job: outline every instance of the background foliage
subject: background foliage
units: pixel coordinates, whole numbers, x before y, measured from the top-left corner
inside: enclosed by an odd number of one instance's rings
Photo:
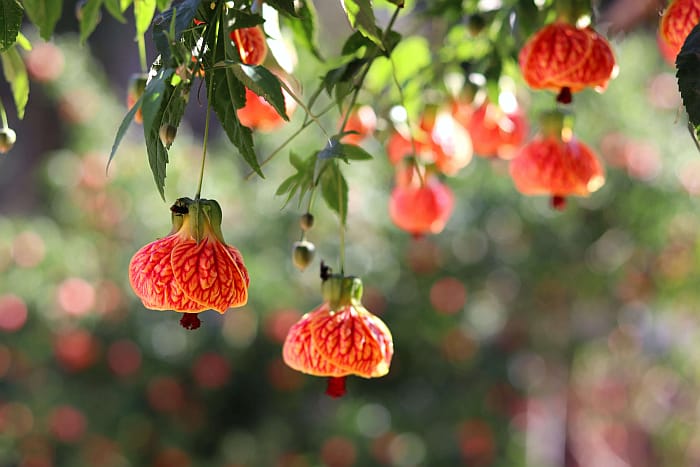
[[[653,25],[613,41],[621,72],[603,95],[585,92],[575,100],[575,132],[604,156],[609,183],[589,199],[572,201],[563,214],[550,210],[546,199],[520,197],[508,178],[506,161],[478,159],[449,183],[457,195],[456,211],[442,234],[414,240],[391,225],[386,208],[393,175],[382,148],[388,126],[362,144],[375,160],[343,166],[349,188],[346,271],[365,279],[365,305],[390,325],[397,349],[389,376],[376,380],[349,379],[349,395],[337,401],[323,395],[325,382],[286,369],[279,353],[288,326],[320,302],[317,263],[301,274],[290,263],[290,244],[299,237],[297,219],[304,209],[273,194],[292,169],[283,159],[265,168],[266,179],[243,180],[249,171],[222,132],[217,130],[205,179],[205,195],[219,200],[224,210],[224,235],[243,252],[252,279],[249,305],[225,314],[203,313],[203,327],[195,333],[180,329],[174,314],[146,311],[129,289],[125,269],[134,250],[170,230],[168,206],[153,189],[140,127],[129,130],[107,176],[104,168],[122,115],[125,78],[138,68],[132,25],[121,26],[105,17],[89,43],[81,46],[76,21],[63,15],[51,49],[27,30],[35,49],[22,53],[33,79],[25,120],[17,123],[18,145],[0,160],[0,466],[213,466],[417,465],[522,466],[694,465],[700,461],[698,422],[698,281],[697,202],[700,163],[679,110],[680,100],[672,70],[657,53]],[[411,37],[399,44],[395,61],[407,108],[418,115],[424,100],[443,98],[441,67],[461,70],[487,40],[508,47],[494,21],[507,18],[505,8],[486,15],[489,36],[466,42],[467,26],[456,2],[436,2],[443,19],[425,22],[432,9],[417,1],[414,14],[400,17],[396,27]],[[192,99],[172,152],[164,195],[168,202],[194,192],[201,151],[204,93]],[[337,217],[319,204],[316,227],[309,234],[321,258],[334,265],[338,252]],[[374,104],[383,117],[399,96],[378,60],[358,101]],[[320,55],[336,55],[341,43],[335,39],[344,21],[338,8],[319,8]],[[327,70],[302,47],[295,77],[305,94]],[[305,121],[301,111],[279,133],[254,135],[257,156],[268,154]],[[304,154],[323,149],[324,135],[312,125],[289,148]],[[549,93],[519,94],[532,119],[554,99]],[[335,109],[320,120],[327,129],[334,129],[341,115]],[[488,61],[473,60],[467,65],[488,74]],[[513,68],[512,56],[504,51],[500,69]],[[50,80],[40,78],[47,67],[59,70]]]

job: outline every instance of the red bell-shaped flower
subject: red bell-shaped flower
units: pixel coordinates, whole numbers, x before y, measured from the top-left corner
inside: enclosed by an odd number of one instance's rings
[[[661,39],[669,49],[666,53],[675,60],[685,40],[693,28],[700,21],[700,0],[673,0],[664,12],[660,22],[659,33]]]
[[[241,123],[246,126],[253,129],[264,132],[269,132],[274,130],[286,122],[271,105],[265,99],[246,87],[246,103],[244,107],[237,109],[237,115]],[[296,108],[296,101],[283,89],[282,91],[284,99],[287,116],[290,117]]]
[[[382,320],[368,311],[361,303],[362,283],[359,278],[338,276],[334,275],[324,280],[322,287],[324,303],[304,316],[290,328],[283,347],[283,359],[288,366],[301,372],[316,376],[330,377],[327,393],[333,397],[340,397],[345,393],[344,378],[350,374],[366,378],[381,377],[388,373],[393,353],[393,343],[391,333]]]
[[[560,130],[559,134],[552,132],[548,132],[544,135],[539,135],[522,147],[510,165],[510,173],[517,189],[522,193],[528,195],[550,195],[552,199],[552,207],[559,209],[563,209],[565,205],[565,197],[573,195],[580,196],[586,196],[602,187],[605,181],[603,169],[597,157],[591,149],[571,136],[562,139]]]
[[[352,109],[344,130],[348,132],[355,132],[346,134],[342,138],[343,143],[358,145],[367,137],[375,131],[377,123],[377,117],[372,107],[368,105],[360,105]]]
[[[263,63],[267,55],[268,50],[264,33],[261,27],[255,25],[254,27],[234,29],[230,32],[230,37],[237,49],[242,63],[250,65],[259,65]]]
[[[528,133],[529,129],[525,116],[519,109],[511,112],[506,112],[495,104],[485,101],[474,111],[465,125],[470,135],[475,153],[480,156],[489,157],[497,156],[503,159],[512,159],[516,151],[523,143]]]
[[[194,328],[199,327],[199,320],[191,314],[213,309],[223,314],[228,308],[246,305],[248,295],[249,276],[240,253],[236,248],[225,243],[220,228],[222,215],[221,208],[215,200],[179,198],[171,209],[173,228],[170,234],[143,247],[132,257],[129,267],[129,277],[131,286],[146,308],[157,310],[169,310],[186,313],[181,322],[185,327]]]
[[[396,179],[397,184],[391,194],[389,205],[389,212],[391,220],[400,228],[416,236],[432,233],[436,234],[442,231],[450,217],[454,207],[454,196],[449,187],[439,180],[436,175],[427,171],[421,178],[413,165],[398,169]]]
[[[428,109],[422,118],[419,129],[415,133],[413,143],[398,132],[392,134],[387,143],[387,151],[391,163],[395,165],[415,152],[416,157],[426,164],[434,164],[436,169],[445,175],[452,176],[470,163],[473,153],[471,138],[468,133],[450,113],[446,110]]]
[[[614,72],[615,60],[612,50],[606,39],[591,28],[577,28],[565,22],[558,21],[544,27],[528,40],[519,55],[519,64],[525,80],[533,89],[548,89],[559,93],[557,98],[558,102],[567,103],[571,102],[571,93],[577,92],[587,87],[593,87],[600,90],[605,89]]]

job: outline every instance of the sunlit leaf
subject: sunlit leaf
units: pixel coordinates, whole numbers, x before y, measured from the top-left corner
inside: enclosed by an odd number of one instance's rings
[[[136,25],[136,30],[137,36],[143,36],[150,26],[154,16],[156,8],[156,0],[134,0],[134,14]]]
[[[24,118],[25,109],[29,95],[29,81],[25,65],[16,47],[12,47],[0,54],[5,78],[10,84],[17,112],[18,119]]]
[[[268,103],[274,107],[278,114],[288,121],[289,119],[286,114],[284,97],[281,89],[281,85],[278,78],[263,66],[253,66],[237,63],[231,65],[231,69],[238,80],[255,93],[265,99]]]
[[[39,29],[40,35],[43,39],[48,41],[52,35],[56,24],[61,15],[63,4],[63,0],[23,0],[24,7],[30,19]]]
[[[80,21],[80,40],[84,43],[96,27],[100,19],[100,8],[104,0],[87,0],[82,9],[82,13]]]
[[[359,31],[377,45],[382,47],[381,31],[376,24],[374,13],[370,0],[343,0],[342,4],[351,26]]]

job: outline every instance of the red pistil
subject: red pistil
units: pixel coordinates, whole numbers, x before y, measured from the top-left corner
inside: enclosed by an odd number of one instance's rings
[[[333,398],[337,398],[341,397],[346,393],[345,376],[341,377],[329,377],[327,385],[326,394]]]
[[[196,313],[184,313],[180,321],[180,325],[184,328],[190,330],[195,330],[199,328],[201,324],[201,322]]]
[[[555,195],[551,197],[551,204],[552,208],[557,210],[562,211],[565,209],[566,205],[566,198],[563,196]]]
[[[557,102],[564,104],[570,104],[572,101],[572,93],[570,88],[568,87],[563,87],[558,95],[556,99]]]

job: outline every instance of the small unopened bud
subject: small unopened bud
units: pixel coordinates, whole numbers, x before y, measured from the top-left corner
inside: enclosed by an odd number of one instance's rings
[[[312,214],[307,212],[300,217],[300,226],[303,231],[307,231],[311,229],[313,226],[314,222],[314,218]]]
[[[15,131],[9,128],[0,128],[0,153],[4,154],[11,150],[14,145],[16,141],[16,135]]]
[[[313,260],[315,251],[314,243],[304,240],[302,241],[298,241],[293,244],[292,260],[295,267],[301,271],[305,270]]]
[[[159,136],[162,143],[168,150],[173,142],[176,136],[177,132],[177,127],[170,124],[163,124],[159,130]]]

